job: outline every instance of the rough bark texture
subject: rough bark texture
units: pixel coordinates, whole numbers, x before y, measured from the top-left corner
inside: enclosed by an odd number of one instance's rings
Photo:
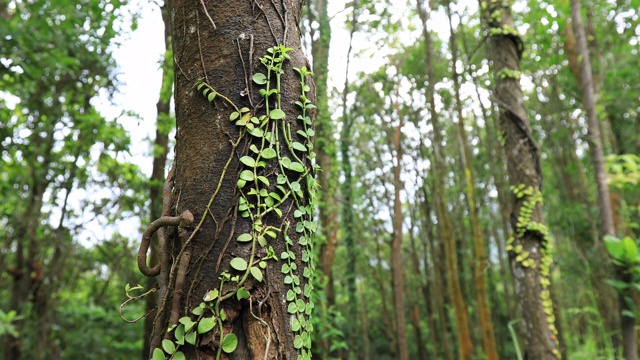
[[[609,191],[605,166],[605,160],[598,116],[596,109],[596,102],[595,95],[598,87],[594,85],[589,51],[584,27],[582,23],[581,4],[580,0],[571,0],[571,15],[573,31],[575,35],[578,56],[581,60],[580,65],[580,76],[576,76],[581,82],[583,105],[587,113],[590,155],[596,179],[600,217],[600,223],[603,235],[615,236],[615,228],[614,215],[611,204],[612,200]],[[623,354],[625,359],[630,360],[638,359],[637,339],[635,331],[635,318],[622,315],[625,310],[634,312],[624,300],[628,294],[619,292],[620,321],[623,344]],[[620,281],[630,281],[629,276],[624,269],[616,269],[616,275]]]
[[[298,333],[292,330],[291,302],[285,298],[293,286],[285,284],[285,275],[281,269],[285,262],[282,253],[292,250],[297,271],[290,270],[305,290],[309,275],[303,275],[304,261],[310,254],[300,242],[301,236],[296,230],[299,217],[294,217],[292,193],[277,207],[283,212],[280,218],[274,210],[264,215],[262,225],[276,227],[276,238],[266,240],[279,259],[268,259],[262,282],[230,266],[230,259],[240,257],[251,263],[267,256],[267,247],[259,246],[255,241],[239,242],[238,235],[255,232],[260,226],[241,216],[238,205],[242,190],[237,185],[240,171],[246,168],[238,161],[241,157],[251,154],[250,145],[262,146],[255,136],[251,136],[229,119],[234,109],[232,103],[238,108],[247,107],[253,116],[264,115],[267,108],[276,106],[275,95],[267,102],[263,101],[252,78],[253,73],[268,73],[260,60],[271,47],[284,44],[292,49],[287,54],[280,83],[281,108],[286,115],[276,126],[290,126],[293,140],[304,143],[305,139],[296,132],[302,128],[296,118],[302,112],[295,102],[299,100],[301,92],[300,76],[293,68],[309,67],[302,52],[298,25],[303,1],[289,0],[271,4],[248,1],[220,1],[212,2],[179,0],[169,2],[169,12],[172,22],[172,42],[175,58],[176,147],[175,176],[172,195],[171,216],[189,210],[195,218],[193,225],[168,234],[167,250],[171,257],[172,269],[162,268],[163,275],[170,271],[169,282],[157,318],[151,346],[157,346],[162,338],[173,338],[173,333],[166,334],[167,327],[185,315],[197,320],[191,311],[198,306],[209,291],[220,289],[220,296],[232,295],[219,304],[225,315],[222,324],[224,333],[237,335],[237,348],[231,353],[222,352],[221,359],[297,359],[300,353],[294,342]],[[217,327],[198,336],[195,346],[187,343],[180,348],[188,359],[214,359],[220,352],[220,331]],[[234,294],[236,282],[228,281],[220,288],[220,278],[223,272],[248,278],[243,286],[250,294],[250,299],[237,300]],[[267,191],[276,191],[276,177],[282,170],[276,158],[266,161],[266,168],[258,172],[268,179]],[[218,96],[211,102],[194,86],[199,79],[215,89]],[[281,156],[294,157],[280,134],[280,143],[273,144]],[[306,192],[311,180],[307,178],[299,181],[305,196],[300,201],[304,207],[308,204],[310,194]],[[308,77],[305,82],[312,87],[308,95],[313,100],[313,83]],[[285,170],[283,176],[293,178],[293,171]],[[286,246],[285,236],[293,240],[292,245]],[[300,155],[308,169],[309,159]],[[307,305],[307,315],[312,307]]]
[[[486,10],[492,48],[489,53],[495,76],[495,87],[493,100],[499,109],[501,129],[504,133],[508,175],[512,187],[531,189],[532,196],[539,193],[542,183],[539,160],[539,150],[531,135],[531,131],[519,82],[520,66],[520,59],[523,49],[522,40],[516,32],[509,4],[498,0],[492,0],[481,3]],[[514,276],[516,296],[523,316],[523,332],[525,339],[525,358],[545,360],[560,358],[559,346],[555,332],[555,317],[550,307],[545,305],[541,297],[550,299],[550,278],[541,275],[541,265],[549,259],[544,256],[550,245],[542,228],[543,220],[541,201],[535,201],[530,205],[526,204],[532,197],[512,194],[513,208],[511,215],[514,241],[512,245],[515,250],[510,251],[511,265]],[[521,218],[527,218],[526,224],[535,224],[535,227],[521,226]],[[519,255],[526,253],[531,261],[525,263]],[[545,314],[545,310],[551,314]]]
[[[468,144],[464,118],[462,110],[462,102],[460,98],[460,82],[456,67],[458,56],[456,33],[453,28],[450,7],[452,2],[448,2],[447,10],[450,30],[450,47],[452,55],[452,63],[454,87],[454,92],[458,122],[458,138],[460,146],[460,157],[465,176],[466,194],[465,198],[468,206],[473,240],[474,259],[473,266],[473,281],[481,330],[480,334],[483,350],[488,360],[497,360],[498,356],[496,343],[489,304],[489,299],[486,287],[486,276],[487,258],[485,250],[485,243],[479,219],[479,211],[476,205],[475,184],[475,177],[471,162],[471,154]]]

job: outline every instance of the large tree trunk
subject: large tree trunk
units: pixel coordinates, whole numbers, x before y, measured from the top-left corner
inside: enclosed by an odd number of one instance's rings
[[[165,170],[169,146],[169,139],[168,134],[173,127],[170,117],[170,105],[173,83],[173,54],[171,50],[171,43],[170,20],[168,12],[168,0],[161,8],[162,19],[165,27],[164,32],[165,54],[161,70],[162,78],[159,98],[156,104],[157,115],[156,120],[156,132],[153,147],[153,156],[152,173],[150,179],[149,193],[150,201],[150,217],[152,221],[162,216],[163,194],[163,183],[165,179]],[[150,354],[150,341],[153,330],[153,323],[156,313],[156,309],[159,304],[158,296],[147,296],[146,301],[146,307],[149,314],[145,319],[144,330],[142,359],[148,359]],[[157,236],[154,236],[150,249],[149,266],[156,266],[160,261],[160,251]],[[158,282],[157,277],[148,277],[147,282],[148,288],[153,288]]]
[[[573,30],[576,36],[576,41],[578,56],[581,60],[580,65],[580,75],[583,104],[587,114],[590,153],[596,179],[601,226],[603,235],[615,236],[615,225],[608,185],[602,141],[596,108],[595,89],[592,72],[589,49],[587,45],[586,36],[581,17],[581,0],[571,0],[571,14]],[[627,311],[633,312],[635,310],[624,300],[629,294],[621,291],[618,296],[619,300],[621,328],[623,343],[623,354],[626,360],[638,360],[637,338],[635,332],[635,318],[623,315]],[[625,269],[617,268],[616,275],[620,280],[628,282],[630,278]]]
[[[197,2],[180,0],[169,2],[172,25],[172,41],[175,57],[175,88],[177,135],[175,167],[170,213],[177,217],[163,217],[146,231],[138,264],[146,275],[159,272],[145,267],[145,245],[154,229],[164,225],[179,225],[177,231],[161,231],[161,303],[155,321],[151,344],[154,353],[172,354],[175,347],[188,358],[257,359],[310,359],[310,323],[308,317],[312,309],[310,277],[314,267],[312,263],[314,178],[311,162],[312,114],[313,87],[302,51],[298,26],[303,1],[290,0],[262,6],[252,1]]]
[[[539,160],[539,149],[532,137],[519,81],[520,75],[520,59],[523,49],[522,41],[515,29],[509,3],[496,0],[490,0],[485,8],[492,48],[489,55],[493,63],[495,78],[494,100],[500,111],[500,122],[505,139],[508,174],[512,190],[513,211],[511,215],[513,235],[507,247],[509,253],[516,286],[516,294],[523,317],[523,333],[525,337],[525,358],[543,360],[560,358],[560,351],[550,288],[551,242],[548,229],[543,223],[541,185],[542,181]]]
[[[453,27],[450,7],[451,1],[447,5],[447,13],[449,20],[450,34],[450,47],[452,55],[452,66],[454,86],[454,93],[458,123],[458,135],[460,147],[460,157],[462,166],[464,170],[466,190],[465,198],[467,203],[470,219],[473,241],[474,258],[473,275],[473,281],[480,322],[480,336],[482,340],[482,348],[488,360],[497,360],[498,356],[496,343],[489,304],[489,299],[486,287],[486,279],[485,275],[487,259],[484,238],[481,228],[478,209],[476,205],[475,184],[475,177],[471,162],[471,154],[467,141],[467,136],[462,108],[462,102],[460,98],[460,82],[456,67],[458,57],[457,52],[456,33]]]

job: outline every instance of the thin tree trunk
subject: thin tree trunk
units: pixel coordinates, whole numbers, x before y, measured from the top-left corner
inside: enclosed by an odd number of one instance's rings
[[[507,167],[512,190],[513,211],[511,215],[513,234],[508,245],[517,296],[523,316],[523,331],[525,338],[525,358],[543,360],[561,358],[551,294],[549,268],[551,264],[551,241],[548,230],[543,222],[541,186],[542,182],[539,159],[539,149],[532,137],[519,81],[520,75],[520,59],[523,49],[522,39],[516,32],[509,3],[495,0],[490,0],[485,8],[492,48],[489,54],[493,64],[495,82],[494,101],[500,110],[500,123],[505,136],[505,152],[507,156]]]
[[[343,198],[343,203],[341,208],[343,236],[347,254],[346,274],[347,291],[349,299],[347,309],[346,319],[357,320],[358,304],[356,293],[356,274],[357,252],[354,236],[353,191],[353,166],[351,160],[351,151],[353,120],[348,112],[347,96],[349,92],[349,68],[353,37],[357,28],[358,14],[358,9],[354,7],[352,17],[352,26],[350,32],[349,42],[347,54],[347,62],[345,72],[345,81],[342,95],[343,119],[342,128],[340,135],[341,166],[344,177],[344,180],[340,188]],[[347,336],[350,346],[349,352],[359,353],[358,340],[356,336],[355,325],[353,321],[347,325]]]
[[[431,64],[432,55],[431,40],[427,25],[429,14],[423,5],[423,1],[418,1],[417,6],[422,21],[426,55],[426,67],[428,82],[427,88],[429,107],[433,129],[433,147],[435,163],[434,172],[434,191],[439,238],[444,244],[445,248],[444,252],[447,272],[448,287],[455,311],[459,348],[461,359],[471,359],[474,351],[468,328],[468,315],[466,305],[462,296],[458,266],[457,253],[451,219],[449,217],[444,198],[444,184],[443,177],[447,174],[442,149],[442,139],[441,128],[435,108],[435,78]]]
[[[466,199],[469,212],[473,240],[474,258],[473,281],[480,323],[480,331],[483,350],[488,360],[497,360],[498,356],[487,291],[486,284],[485,270],[487,266],[487,261],[484,238],[481,228],[478,209],[476,205],[475,184],[475,177],[471,162],[471,154],[467,142],[467,138],[460,94],[460,82],[456,67],[458,57],[457,53],[456,34],[453,28],[451,12],[451,1],[447,6],[447,14],[449,19],[450,37],[450,47],[452,55],[452,65],[454,88],[454,93],[458,123],[458,136],[460,147],[460,157],[465,176],[466,186]]]
[[[371,360],[370,349],[369,332],[369,328],[367,314],[366,301],[360,301],[360,313],[363,345],[363,349],[362,360]],[[364,296],[362,288],[362,284],[360,281],[358,284],[358,294],[361,300]]]
[[[160,233],[164,237],[170,266],[162,258],[160,270],[146,268],[145,251],[139,251],[138,266],[147,275],[161,271],[161,278],[169,278],[156,318],[151,343],[154,352],[170,356],[174,346],[189,359],[221,357],[227,359],[310,359],[309,315],[312,309],[310,280],[314,267],[312,262],[314,181],[310,160],[313,114],[308,102],[313,102],[315,89],[302,51],[298,25],[304,1],[289,0],[262,6],[258,3],[230,1],[204,2],[179,0],[168,2],[172,20],[172,47],[175,53],[176,155],[170,213],[176,217],[163,217],[154,224],[178,227],[177,231]],[[145,233],[142,250],[156,227],[152,225]]]
[[[603,235],[615,236],[615,225],[609,190],[606,177],[605,161],[596,106],[595,94],[589,50],[587,44],[585,32],[581,18],[581,0],[571,0],[571,14],[573,30],[576,36],[576,42],[578,55],[581,60],[581,81],[583,105],[586,110],[589,138],[589,147],[596,180],[600,218]],[[623,341],[623,354],[626,360],[638,360],[638,349],[635,331],[635,318],[623,315],[627,311],[634,311],[632,307],[625,301],[625,297],[630,295],[626,292],[620,292],[618,296],[619,301],[621,329]],[[630,274],[625,273],[624,269],[616,267],[616,274],[620,281],[630,281]]]
[[[166,1],[160,9],[164,26],[164,37],[165,53],[162,65],[162,81],[160,87],[160,95],[156,104],[156,135],[153,145],[153,165],[149,182],[149,197],[151,201],[149,214],[152,221],[162,216],[162,203],[163,197],[162,190],[165,177],[164,173],[167,161],[167,155],[169,151],[169,131],[173,126],[170,121],[170,104],[173,85],[173,54],[171,50],[171,26]],[[151,343],[151,334],[153,330],[153,323],[159,303],[159,296],[155,293],[146,297],[147,316],[144,321],[144,343],[142,347],[142,359],[148,359],[150,355]],[[160,248],[158,239],[155,235],[150,248],[149,263],[150,267],[156,266],[160,261]],[[147,278],[147,288],[151,289],[158,284],[157,276]]]
[[[393,141],[396,155],[393,171],[394,196],[393,215],[393,239],[391,247],[391,266],[392,270],[394,302],[396,325],[396,333],[398,349],[398,355],[400,360],[409,360],[406,332],[405,307],[404,290],[404,272],[402,256],[403,224],[403,218],[402,204],[400,196],[401,191],[404,185],[400,177],[402,158],[402,153],[401,133],[403,122],[403,116],[399,108],[398,99],[396,99],[395,104],[396,112],[399,120],[395,130]]]

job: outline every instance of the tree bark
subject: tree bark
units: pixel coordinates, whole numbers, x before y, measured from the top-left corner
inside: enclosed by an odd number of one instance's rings
[[[314,268],[312,261],[314,191],[312,137],[314,88],[301,47],[299,25],[303,1],[288,0],[269,5],[248,1],[199,2],[180,0],[170,2],[172,45],[175,54],[176,154],[170,215],[180,214],[178,230],[165,231],[164,255],[171,265],[161,262],[161,278],[170,279],[159,292],[163,295],[155,322],[151,344],[154,353],[172,354],[173,345],[188,358],[257,359],[309,359],[311,324],[308,317],[312,310],[310,277]]]
[[[532,137],[521,88],[519,83],[520,73],[520,60],[523,50],[523,43],[515,28],[509,3],[496,0],[481,2],[488,24],[490,40],[492,48],[488,55],[492,61],[495,80],[493,99],[500,111],[500,123],[505,139],[504,149],[507,156],[507,168],[512,190],[513,211],[511,215],[513,235],[507,247],[510,257],[517,297],[523,317],[523,331],[525,338],[525,358],[543,360],[560,358],[560,347],[557,339],[551,294],[549,270],[552,261],[551,254],[551,241],[548,230],[543,223],[541,186],[542,182],[539,159],[539,149]]]

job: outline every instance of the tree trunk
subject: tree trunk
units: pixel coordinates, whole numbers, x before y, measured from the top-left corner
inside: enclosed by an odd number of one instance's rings
[[[515,28],[509,4],[498,0],[491,0],[484,3],[492,48],[489,54],[492,61],[495,78],[494,100],[500,111],[500,124],[505,137],[505,152],[507,156],[507,168],[512,191],[513,211],[511,215],[513,236],[509,239],[507,249],[509,253],[516,286],[516,294],[523,316],[523,331],[525,338],[525,358],[543,360],[560,358],[560,351],[550,288],[551,242],[548,229],[543,223],[540,189],[542,185],[539,158],[539,149],[532,137],[519,81],[520,75],[520,59],[523,49],[523,43]]]
[[[456,34],[453,28],[450,5],[451,1],[447,5],[447,14],[449,19],[450,37],[450,47],[452,55],[452,66],[454,86],[454,93],[458,123],[458,135],[460,147],[460,157],[465,176],[466,186],[466,200],[469,211],[473,242],[474,256],[473,281],[480,323],[480,331],[483,350],[488,360],[497,360],[498,356],[487,291],[485,273],[487,262],[484,239],[480,223],[478,209],[476,205],[475,184],[475,177],[471,162],[471,154],[467,142],[467,138],[460,94],[460,83],[459,76],[456,70],[457,54]]]
[[[345,279],[349,301],[347,307],[346,319],[357,320],[358,304],[356,293],[356,275],[357,251],[355,243],[353,204],[353,166],[351,160],[351,151],[353,120],[350,115],[348,109],[347,96],[349,92],[349,68],[353,37],[357,28],[358,14],[358,9],[354,8],[353,10],[345,73],[345,80],[342,95],[342,105],[343,109],[342,124],[342,128],[340,134],[340,144],[341,166],[342,172],[344,176],[344,180],[340,188],[343,199],[341,210],[343,237],[346,249],[347,259]],[[347,324],[346,336],[350,345],[349,353],[353,352],[358,354],[359,350],[358,346],[359,340],[356,335],[355,324]]]
[[[580,66],[580,76],[584,109],[586,109],[589,138],[589,147],[596,180],[600,218],[603,235],[615,236],[615,226],[606,174],[604,152],[596,108],[596,102],[589,50],[584,29],[581,18],[581,0],[571,0],[571,14],[573,30],[576,36],[576,41],[578,57],[582,59]],[[635,333],[635,319],[624,315],[625,311],[635,311],[624,299],[627,295],[621,291],[618,296],[620,309],[621,329],[623,341],[623,355],[626,360],[634,360],[638,359],[637,339]],[[617,268],[616,275],[620,281],[625,281],[629,280],[623,269]]]
[[[145,233],[137,264],[147,276],[161,271],[161,300],[151,341],[154,356],[182,352],[186,358],[259,359],[309,359],[311,324],[308,317],[312,310],[310,278],[314,268],[312,261],[314,191],[315,185],[312,166],[313,87],[302,51],[298,26],[303,1],[284,1],[269,6],[247,1],[196,2],[180,0],[168,2],[172,20],[172,47],[175,53],[176,155],[170,213],[177,216],[157,219]],[[178,226],[177,231],[159,232],[163,258],[159,270],[146,268],[146,245],[155,230],[164,226]]]
[[[394,305],[396,322],[396,334],[398,350],[398,359],[403,360],[409,360],[406,332],[405,307],[404,290],[404,270],[402,256],[403,224],[404,219],[400,194],[404,184],[400,178],[402,157],[402,153],[401,133],[403,122],[403,115],[401,114],[397,97],[395,103],[396,113],[398,116],[398,124],[395,129],[393,140],[393,144],[395,149],[395,165],[393,169],[394,200],[393,211],[393,238],[391,246],[391,261]]]
[[[167,1],[161,8],[162,19],[165,27],[164,32],[165,53],[162,67],[162,78],[159,98],[156,104],[157,115],[156,122],[156,131],[153,149],[153,161],[149,192],[150,202],[150,222],[162,216],[163,194],[163,184],[165,180],[165,170],[169,146],[168,132],[174,127],[170,120],[170,105],[173,83],[173,54],[171,50],[171,43],[170,21]],[[146,297],[146,309],[149,314],[144,320],[144,337],[142,359],[148,359],[150,355],[150,342],[153,329],[153,323],[159,303],[157,295]],[[150,248],[149,267],[156,266],[160,261],[160,250],[157,237],[155,235]],[[154,288],[158,282],[157,277],[147,277],[147,288]]]
[[[441,128],[435,108],[435,78],[431,64],[432,55],[431,40],[427,25],[429,14],[427,10],[423,8],[423,2],[419,0],[417,6],[422,21],[426,55],[426,69],[428,81],[427,88],[429,107],[433,129],[433,147],[435,163],[434,170],[434,200],[436,207],[436,214],[438,221],[438,228],[439,238],[445,247],[444,252],[449,291],[455,312],[460,355],[460,359],[471,359],[474,351],[468,328],[468,317],[467,308],[461,291],[454,231],[446,206],[444,196],[445,187],[443,178],[446,172],[444,155],[442,149],[442,139]]]

